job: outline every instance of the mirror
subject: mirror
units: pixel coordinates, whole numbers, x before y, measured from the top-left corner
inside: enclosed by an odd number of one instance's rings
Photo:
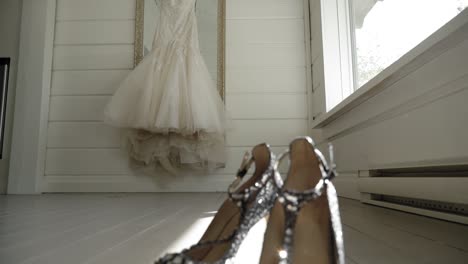
[[[198,28],[198,35],[201,53],[206,63],[213,80],[216,84],[221,97],[224,101],[225,91],[225,12],[226,4],[225,0],[197,0],[196,5],[196,12]],[[151,51],[155,30],[159,13],[155,0],[136,0],[135,43],[135,66],[143,59],[143,57]]]

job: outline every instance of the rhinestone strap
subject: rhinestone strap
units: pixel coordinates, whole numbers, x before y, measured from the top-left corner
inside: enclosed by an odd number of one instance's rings
[[[254,161],[253,157],[249,158],[250,154],[246,152],[240,167],[236,175],[236,179],[231,184],[228,189],[228,195],[230,200],[240,208],[241,212],[241,217],[243,217],[247,208],[248,203],[251,197],[255,195],[257,191],[263,188],[268,180],[271,174],[269,169],[265,172],[257,182],[249,187],[239,192],[238,193],[237,188],[241,183],[243,178],[247,173]],[[269,146],[268,147],[270,154],[270,159],[274,158]],[[272,168],[271,159],[269,167]]]
[[[274,167],[275,172],[275,183],[278,189],[278,201],[283,205],[285,212],[285,222],[283,244],[282,250],[278,251],[280,259],[279,264],[290,264],[292,261],[294,234],[297,216],[302,207],[309,202],[318,199],[326,191],[331,218],[331,222],[336,250],[336,260],[338,264],[345,264],[344,251],[344,247],[341,221],[336,190],[331,181],[337,174],[335,169],[336,167],[333,160],[333,149],[331,144],[329,148],[330,154],[330,167],[321,152],[315,148],[313,141],[309,138],[306,138],[312,146],[319,161],[319,166],[323,176],[314,188],[304,191],[287,190],[283,189],[283,181],[278,170],[279,163],[291,152],[287,150],[280,155]]]

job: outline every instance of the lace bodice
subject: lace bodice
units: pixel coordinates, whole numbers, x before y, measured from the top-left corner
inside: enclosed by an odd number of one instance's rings
[[[189,45],[198,48],[198,36],[196,20],[195,7],[196,0],[156,0],[156,4],[158,5],[160,13],[159,19],[156,26],[156,30],[153,45],[153,49],[161,45],[176,45],[185,46]]]

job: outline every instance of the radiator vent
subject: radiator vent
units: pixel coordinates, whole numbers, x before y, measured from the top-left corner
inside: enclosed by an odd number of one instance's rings
[[[372,194],[372,200],[380,201],[395,204],[407,206],[422,209],[430,210],[435,211],[457,215],[464,216],[468,216],[468,205],[436,201],[420,199],[401,197],[388,195],[384,195]]]
[[[360,172],[358,179],[358,187],[361,194],[361,201],[375,205],[427,216],[465,224],[468,224],[468,193],[466,189],[468,185],[468,164],[457,164],[459,165],[396,168],[388,169],[378,169]]]
[[[443,178],[450,177],[468,177],[468,165],[451,165],[447,166],[420,167],[406,168],[382,169],[370,170],[370,177],[409,177],[413,178],[418,177],[432,178],[443,177]]]

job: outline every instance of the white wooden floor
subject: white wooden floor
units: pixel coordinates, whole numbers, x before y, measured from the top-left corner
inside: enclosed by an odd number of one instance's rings
[[[124,194],[58,195],[35,196],[0,196],[0,264],[27,263],[67,264],[80,263],[99,263],[126,264],[150,263],[165,251],[179,250],[196,241],[208,224],[215,211],[224,198],[224,194]],[[382,208],[365,205],[353,200],[342,199],[341,203],[348,263],[468,263],[468,227]],[[245,259],[251,259],[261,247],[261,236],[264,223],[260,223],[248,237],[245,246],[241,248],[241,253],[244,257],[241,263],[256,263]]]

